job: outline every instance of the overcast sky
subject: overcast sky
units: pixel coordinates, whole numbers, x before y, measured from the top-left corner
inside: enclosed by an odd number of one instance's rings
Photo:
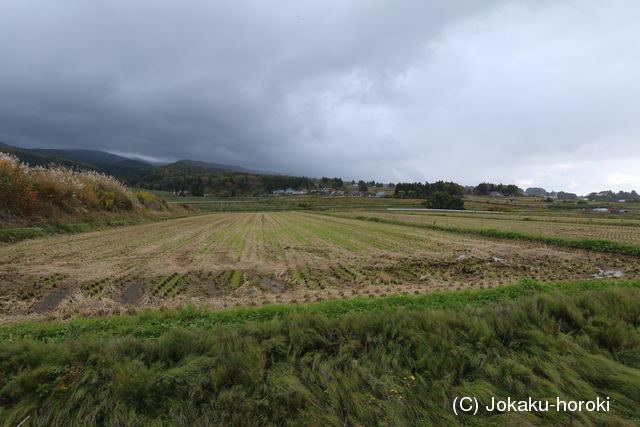
[[[320,0],[316,1],[112,0],[0,0],[0,141],[24,147],[89,148],[165,160],[188,158],[310,176],[336,176],[389,182],[451,180],[466,184],[489,181],[583,192],[604,189],[640,189],[640,2],[636,0],[579,1],[423,0]]]

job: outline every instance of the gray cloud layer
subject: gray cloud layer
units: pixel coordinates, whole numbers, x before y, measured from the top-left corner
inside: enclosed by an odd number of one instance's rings
[[[0,140],[22,146],[94,148],[166,159],[192,158],[314,176],[330,175],[391,181],[450,179],[469,184],[489,180],[582,191],[607,188],[640,188],[640,120],[640,50],[640,3],[633,1],[469,1],[427,2],[422,0],[390,1],[208,1],[112,0],[107,2],[23,0],[3,0],[0,20]]]

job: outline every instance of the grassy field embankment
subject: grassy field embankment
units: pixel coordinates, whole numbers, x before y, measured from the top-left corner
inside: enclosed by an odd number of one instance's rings
[[[133,336],[140,338],[155,338],[175,327],[190,329],[209,328],[216,326],[235,326],[249,322],[264,322],[294,314],[317,314],[337,319],[351,313],[378,313],[401,310],[459,310],[514,301],[537,294],[560,292],[573,295],[588,291],[600,291],[611,287],[640,289],[640,280],[578,280],[541,282],[531,279],[522,279],[518,283],[485,290],[469,289],[458,291],[436,292],[418,296],[399,294],[376,298],[362,297],[347,299],[334,299],[322,302],[303,304],[271,304],[255,308],[238,308],[219,310],[189,306],[176,310],[156,310],[134,315],[115,315],[107,317],[78,317],[69,321],[26,321],[0,326],[0,342],[14,342],[21,339],[31,339],[41,341],[61,341],[82,336],[94,336],[102,338]]]
[[[147,192],[134,193],[114,178],[94,171],[78,171],[62,167],[31,167],[21,163],[14,157],[5,153],[0,153],[0,242],[13,242],[29,238],[40,237],[48,234],[87,231],[91,229],[136,223],[147,219],[185,215],[191,210],[179,205],[171,205]]]
[[[36,324],[3,326],[0,350],[0,415],[3,425],[15,425],[29,416],[28,425],[76,425],[99,424],[124,425],[301,425],[521,425],[532,424],[635,425],[640,421],[640,282],[608,281],[544,284],[526,281],[516,286],[486,291],[458,292],[427,296],[329,302],[286,311],[283,307],[266,307],[254,310],[232,310],[215,314],[192,309],[174,313],[154,313],[125,318],[101,319],[118,326],[113,330],[89,327],[97,319],[67,323],[69,335],[59,336],[43,322],[39,337]],[[455,416],[451,405],[457,396],[474,396],[487,405],[492,397],[587,400],[610,397],[611,412],[489,413],[481,408],[477,416]],[[142,328],[155,319],[166,323],[152,325],[153,333],[131,331],[120,337],[117,329],[128,324]],[[8,330],[20,331],[32,332],[8,336]]]

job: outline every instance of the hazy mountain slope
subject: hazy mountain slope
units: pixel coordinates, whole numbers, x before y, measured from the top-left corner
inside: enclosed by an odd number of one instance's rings
[[[0,152],[4,152],[9,153],[17,157],[19,160],[32,166],[48,166],[54,164],[74,168],[93,170],[99,170],[96,166],[83,162],[73,160],[54,155],[36,152],[8,145],[0,142]]]
[[[56,156],[76,161],[92,164],[106,164],[117,163],[128,160],[128,158],[110,153],[105,151],[97,150],[73,149],[24,149],[23,150],[41,154]]]

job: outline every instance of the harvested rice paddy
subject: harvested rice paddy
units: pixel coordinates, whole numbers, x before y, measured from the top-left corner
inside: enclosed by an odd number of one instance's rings
[[[203,303],[213,308],[260,305],[270,303],[300,303],[359,296],[383,296],[393,294],[419,294],[442,290],[485,289],[515,282],[523,278],[542,280],[560,280],[611,277],[640,278],[640,260],[634,257],[554,247],[528,242],[508,241],[391,224],[377,223],[310,213],[278,212],[220,213],[86,233],[29,240],[0,247],[0,311],[4,323],[27,318],[65,318],[77,315],[105,315],[134,311],[146,307],[174,307],[188,303]],[[375,213],[408,221],[440,221],[444,224],[486,228],[531,226],[530,232],[548,233],[551,226],[560,235],[564,230],[582,236],[588,233],[612,239],[619,235],[627,242],[636,242],[634,235],[640,228],[631,227],[631,235],[625,235],[626,226],[573,224],[481,219],[416,215]]]

